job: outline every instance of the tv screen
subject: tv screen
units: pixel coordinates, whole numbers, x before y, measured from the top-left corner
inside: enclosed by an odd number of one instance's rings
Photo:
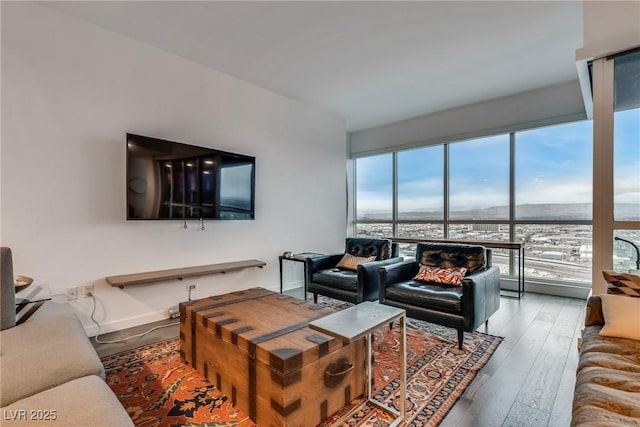
[[[127,220],[190,219],[250,220],[255,218],[255,157],[128,133],[126,138],[127,152],[126,178],[127,182]]]

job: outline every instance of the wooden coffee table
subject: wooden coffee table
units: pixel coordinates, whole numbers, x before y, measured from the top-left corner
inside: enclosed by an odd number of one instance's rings
[[[259,288],[252,289],[181,303],[179,307],[181,315],[180,333],[181,357],[200,372],[223,392],[259,426],[286,426],[317,425],[329,416],[348,405],[356,398],[364,393],[365,339],[355,337],[348,342],[309,328],[309,323],[336,312],[331,308]]]

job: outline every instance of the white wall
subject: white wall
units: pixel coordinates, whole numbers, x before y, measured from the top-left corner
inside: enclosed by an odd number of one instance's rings
[[[443,111],[375,128],[352,133],[350,137],[350,152],[354,155],[359,155],[414,147],[422,145],[435,144],[481,136],[513,131],[570,120],[586,118],[579,85],[577,80],[535,90]]]
[[[185,283],[197,283],[196,297],[256,286],[279,289],[277,256],[285,250],[331,252],[343,247],[346,227],[345,162],[346,133],[344,120],[152,47],[109,32],[34,3],[2,2],[2,76],[1,215],[2,245],[13,248],[15,273],[33,276],[38,283],[47,283],[55,294],[67,288],[94,282],[98,305],[96,317],[108,331],[166,318],[168,307],[186,299]],[[181,221],[125,221],[125,132],[132,132],[256,156],[256,221],[208,221],[204,232],[195,221],[184,231]],[[256,258],[267,261],[267,268],[191,279],[128,287],[122,290],[106,285],[105,276]],[[87,316],[91,308],[90,298],[71,302],[57,296],[36,314],[73,310],[79,314],[89,333],[96,331]]]
[[[583,47],[576,52],[576,59],[581,60],[587,60],[626,50],[640,45],[640,1],[584,1],[583,22]]]

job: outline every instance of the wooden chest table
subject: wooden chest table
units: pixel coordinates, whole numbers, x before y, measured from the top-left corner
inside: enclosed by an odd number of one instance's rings
[[[336,312],[335,310],[260,288],[252,289],[186,302],[179,305],[181,316],[180,336],[182,357],[227,395],[237,407],[247,412],[252,420],[259,426],[314,426],[364,393],[365,344],[363,339],[348,343],[308,327],[309,322]]]

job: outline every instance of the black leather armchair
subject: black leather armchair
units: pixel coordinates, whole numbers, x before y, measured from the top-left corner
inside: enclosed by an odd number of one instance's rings
[[[318,294],[357,304],[366,301],[378,300],[379,279],[380,277],[378,269],[382,266],[402,262],[403,258],[397,256],[398,252],[397,245],[388,240],[382,239],[358,238],[347,238],[345,242],[345,253],[336,254],[313,258],[308,261],[307,291],[314,293],[314,302],[316,302]],[[375,261],[358,266],[357,271],[337,268],[336,266],[346,253],[360,257],[367,257],[376,256]]]
[[[500,284],[499,267],[491,265],[491,250],[480,246],[448,244],[418,243],[416,251],[416,260],[388,266],[384,266],[379,269],[380,278],[379,299],[381,303],[405,309],[407,316],[457,329],[458,333],[458,347],[462,349],[463,339],[463,331],[472,332],[483,323],[487,324],[489,318],[500,306]],[[412,280],[418,273],[421,264],[431,266],[445,268],[464,267],[468,270],[460,286]]]

